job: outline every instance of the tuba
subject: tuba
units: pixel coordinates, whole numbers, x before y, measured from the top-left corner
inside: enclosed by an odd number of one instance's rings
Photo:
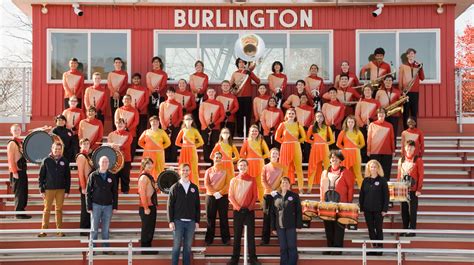
[[[235,42],[234,49],[235,56],[247,62],[246,69],[246,74],[240,78],[236,80],[234,85],[232,89],[233,89],[234,94],[238,94],[248,79],[250,75],[250,71],[254,69],[258,60],[261,59],[264,54],[265,50],[265,44],[262,38],[255,34],[251,33],[242,36]]]
[[[405,95],[406,96],[401,96],[400,99],[384,108],[387,114],[386,116],[388,117],[400,111],[402,114],[403,112],[403,106],[409,99],[409,97]]]

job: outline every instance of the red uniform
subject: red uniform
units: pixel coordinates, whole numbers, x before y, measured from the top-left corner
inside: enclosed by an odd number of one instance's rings
[[[167,73],[160,69],[158,70],[151,70],[153,71],[147,73],[146,77],[147,81],[147,86],[149,94],[153,93],[156,90],[158,90],[159,94],[164,97],[166,95],[167,85],[168,76]]]
[[[335,191],[340,194],[340,201],[338,202],[345,203],[352,203],[353,197],[354,177],[353,173],[349,170],[342,167],[340,167],[336,170],[331,167],[329,169],[324,171],[321,178],[320,199],[321,201],[325,201],[325,194],[329,189],[330,186],[334,186]]]
[[[230,112],[231,114],[228,118],[228,122],[235,122],[235,115],[239,109],[239,105],[238,102],[237,97],[229,92],[229,93],[219,95],[216,98],[217,101],[221,102],[224,107],[224,112]]]
[[[191,92],[187,90],[183,91],[176,91],[175,96],[175,100],[179,103],[180,103],[183,109],[185,109],[185,112],[188,113],[192,113],[196,108],[196,106],[195,95]]]
[[[196,72],[190,76],[189,85],[190,83],[191,92],[196,95],[197,94],[201,94],[205,95],[207,91],[208,85],[208,75],[202,72]]]
[[[295,108],[297,120],[304,128],[307,128],[313,124],[315,118],[314,109],[313,107],[306,104],[305,105],[301,105]]]
[[[139,114],[147,114],[147,109],[149,101],[149,96],[147,88],[144,87],[139,85],[132,85],[132,86],[128,88],[126,94],[129,94],[132,98],[132,106],[134,106],[139,112]]]
[[[345,111],[345,107],[342,103],[337,100],[333,100],[324,104],[323,103],[322,112],[325,118],[326,124],[328,126],[330,126],[335,125],[337,129],[341,130],[341,125],[344,118]]]
[[[373,154],[392,155],[395,150],[394,135],[393,128],[391,124],[385,121],[377,121],[372,122],[369,126],[368,130],[367,143],[367,154]]]
[[[117,109],[114,116],[115,120],[117,120],[120,118],[124,119],[127,127],[129,131],[132,135],[132,137],[136,137],[136,128],[139,122],[139,114],[137,110],[133,106],[129,105],[130,106],[123,106]]]
[[[131,152],[131,145],[133,138],[132,133],[125,130],[117,130],[110,133],[109,132],[108,138],[108,142],[120,145],[120,151],[123,153],[124,157],[124,162],[130,162],[132,161]]]
[[[254,98],[253,103],[253,110],[254,118],[255,122],[259,121],[264,109],[268,107],[268,101],[270,97],[271,96],[264,94],[266,95],[260,95]]]
[[[286,91],[287,83],[287,77],[285,74],[281,73],[273,73],[268,76],[268,81],[269,87],[273,94],[276,94],[277,92],[277,88],[280,88],[282,93],[283,93]]]
[[[422,157],[424,153],[424,134],[420,129],[416,128],[410,129],[410,128],[402,132],[401,137],[401,147],[402,145],[401,152],[402,156],[406,155],[405,154],[405,143],[409,140],[413,140],[415,143],[415,150],[414,154],[420,156],[418,157]]]
[[[112,95],[116,92],[118,92],[122,98],[126,93],[128,86],[128,73],[125,71],[121,70],[117,71],[115,70],[109,73],[107,82],[110,93],[110,96],[114,96]]]
[[[258,196],[257,191],[256,179],[248,174],[240,174],[235,177],[231,179],[229,187],[229,200],[232,205],[234,210],[238,211],[243,208],[247,208],[251,211],[255,209]]]
[[[418,71],[419,71],[419,73],[414,82],[410,90],[410,92],[419,92],[420,80],[423,81],[425,78],[424,70],[419,66],[421,65],[416,62],[412,62],[414,63],[409,63],[403,64],[400,66],[399,81],[400,87],[403,89],[407,89],[408,87],[409,82],[413,79]]]
[[[183,113],[181,104],[179,103],[174,99],[169,99],[160,104],[160,109],[159,113],[160,119],[160,123],[163,130],[165,130],[170,126],[170,122],[173,127],[178,128],[180,124],[183,119]]]
[[[82,73],[76,69],[77,70],[70,70],[64,73],[63,74],[63,82],[64,94],[64,98],[69,98],[73,96],[75,96],[79,99],[81,99],[84,91],[83,92],[84,86],[84,77]]]
[[[104,115],[106,107],[107,93],[106,88],[102,85],[98,84],[100,85],[95,86],[91,86],[86,89],[84,98],[84,102],[85,108],[86,110],[93,106],[96,108],[96,111],[101,111]]]
[[[423,160],[418,156],[415,162],[415,156],[411,157],[405,156],[405,159],[400,159],[398,163],[398,167],[397,180],[402,180],[403,176],[408,175],[415,180],[413,185],[411,187],[411,191],[415,191],[420,192],[422,191],[424,174],[424,167]]]
[[[201,130],[205,130],[211,122],[212,123],[216,126],[212,129],[215,130],[219,130],[221,122],[224,120],[225,116],[224,105],[223,107],[222,103],[215,99],[208,99],[200,105],[199,114],[199,119],[201,123]]]
[[[371,98],[369,99],[363,98],[357,103],[355,111],[355,115],[357,123],[357,126],[362,127],[367,124],[368,124],[368,120],[376,120],[377,118],[377,111],[380,107],[380,102],[376,100]]]
[[[250,70],[250,74],[247,74],[247,70],[238,70],[233,73],[232,78],[233,84],[238,84],[240,85],[236,88],[241,90],[240,91],[237,95],[239,97],[251,97],[252,95],[252,79],[257,85],[260,83],[260,79],[251,71]],[[241,83],[244,79],[245,83]],[[246,76],[249,75],[248,77]]]
[[[79,127],[78,135],[79,139],[81,139],[86,138],[90,140],[90,146],[92,150],[97,148],[100,144],[102,142],[103,134],[103,125],[101,121],[95,118],[91,119],[88,118],[81,121],[80,120]]]

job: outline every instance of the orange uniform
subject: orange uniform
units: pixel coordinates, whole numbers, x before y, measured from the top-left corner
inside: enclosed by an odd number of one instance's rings
[[[100,144],[102,142],[103,134],[103,125],[101,121],[95,118],[91,119],[88,118],[81,121],[80,120],[79,127],[78,135],[79,139],[81,139],[86,138],[90,140],[90,146],[92,150],[96,149]]]
[[[94,86],[90,86],[85,90],[84,101],[84,105],[86,110],[90,108],[91,106],[95,107],[97,111],[101,111],[103,115],[105,113],[107,98],[107,92],[105,87],[104,86],[99,84],[100,85]]]
[[[199,182],[198,159],[197,148],[201,147],[204,143],[204,142],[198,130],[194,128],[186,129],[188,128],[182,128],[178,134],[175,143],[176,146],[181,147],[181,151],[179,157],[179,164],[188,163],[191,167],[191,173],[189,177],[191,181],[199,187]]]
[[[323,124],[321,129],[317,133],[313,132],[314,125],[311,125],[308,129],[307,134],[306,141],[311,144],[311,150],[308,162],[308,190],[311,191],[313,183],[320,183],[320,180],[323,169],[328,168],[329,164],[329,146],[335,142],[334,135],[330,127]]]
[[[157,90],[161,97],[166,95],[166,93],[168,76],[167,73],[160,69],[158,70],[153,70],[147,73],[146,76],[146,82],[148,90],[149,95]]]
[[[167,134],[161,128],[156,131],[149,129],[143,132],[138,141],[138,145],[144,149],[143,154],[143,158],[151,158],[154,162],[154,167],[151,173],[155,180],[160,173],[164,171],[165,167],[165,154],[164,150],[170,146],[171,144],[170,140]]]
[[[225,167],[228,175],[232,177],[236,176],[235,175],[234,168],[234,163],[238,161],[240,158],[239,153],[236,146],[234,145],[230,145],[226,143],[219,141],[214,147],[211,153],[210,158],[210,159],[214,160],[214,154],[219,151],[222,155],[222,163]]]
[[[355,179],[359,188],[360,188],[362,184],[363,178],[361,171],[361,156],[360,149],[364,147],[365,143],[363,135],[361,131],[343,131],[339,135],[337,141],[337,147],[340,148],[344,156],[344,161],[341,162],[341,165],[347,169],[352,171],[356,179]]]
[[[144,87],[139,85],[132,85],[132,86],[128,88],[126,94],[129,94],[132,98],[132,106],[133,106],[138,110],[140,114],[147,114],[147,109],[149,101],[149,96],[147,88]]]
[[[80,71],[76,70],[70,70],[64,73],[63,72],[62,84],[63,82],[64,94],[64,98],[69,98],[73,96],[75,96],[79,99],[81,99],[84,91],[83,92],[84,86],[84,77],[82,73]]]

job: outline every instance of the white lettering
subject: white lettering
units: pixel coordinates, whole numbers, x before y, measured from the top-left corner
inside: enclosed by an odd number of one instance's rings
[[[277,12],[279,11],[274,9],[270,9],[265,11],[267,12],[265,13],[269,14],[269,25],[270,23],[269,27],[271,28],[274,28],[275,26],[275,14],[279,13]]]
[[[311,28],[312,26],[312,10],[302,10],[304,9],[300,10],[300,27],[302,28],[307,27]]]
[[[280,13],[279,19],[280,23],[283,27],[289,28],[294,27],[297,23],[297,16],[296,12],[290,9],[287,9]],[[287,24],[284,18],[287,14],[291,15],[291,22]]]
[[[176,9],[175,12],[174,18],[174,23],[175,27],[184,27],[186,23],[186,15],[185,11],[180,9]]]
[[[221,11],[222,10],[216,10],[216,27],[220,28],[225,27],[226,27],[225,23],[222,22]]]
[[[254,27],[259,28],[261,28],[265,26],[265,20],[263,14],[263,10],[255,10],[255,11],[251,13],[251,18],[250,16],[251,23]],[[257,15],[259,15],[258,19],[257,16]]]
[[[199,26],[200,19],[200,14],[199,10],[195,10],[194,21],[193,20],[193,10],[189,10],[188,15],[188,25],[193,28],[195,28]]]
[[[238,27],[242,27],[247,28],[248,26],[248,10],[236,10],[236,16],[235,14],[236,20],[235,26]]]
[[[205,27],[213,27],[212,18],[213,20],[214,14],[211,10],[206,9],[202,11],[203,13],[202,22],[202,26]]]
[[[232,28],[233,26],[234,28],[234,10],[232,9],[229,10],[228,23],[228,27]]]

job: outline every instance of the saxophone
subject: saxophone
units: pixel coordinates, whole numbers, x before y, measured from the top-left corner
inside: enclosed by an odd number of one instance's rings
[[[403,96],[401,96],[400,99],[384,108],[387,113],[387,117],[391,116],[399,112],[403,113],[403,106],[407,101],[408,103],[409,97],[405,95]]]

